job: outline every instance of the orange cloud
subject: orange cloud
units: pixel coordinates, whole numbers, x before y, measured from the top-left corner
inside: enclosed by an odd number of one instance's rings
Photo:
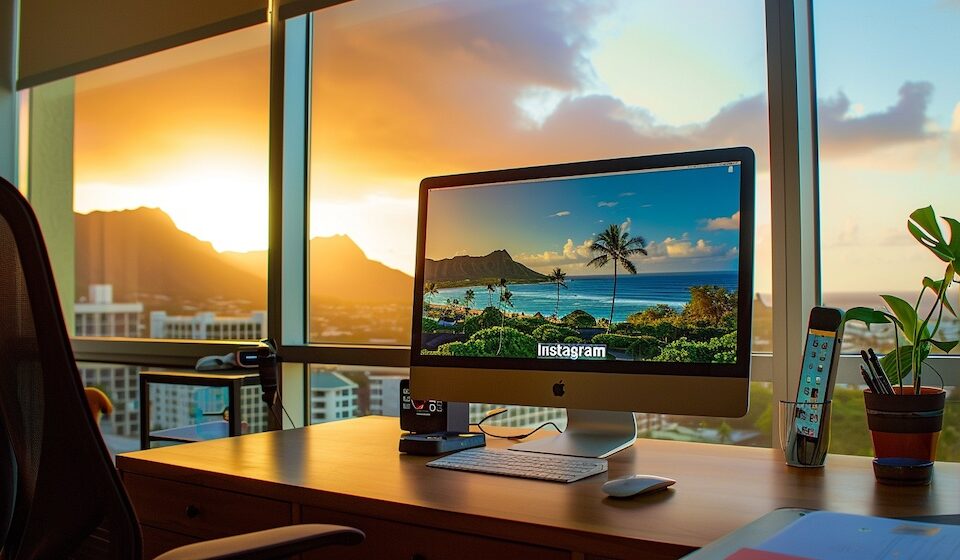
[[[928,130],[926,113],[934,87],[930,82],[904,82],[899,90],[897,103],[880,112],[856,116],[851,116],[851,102],[842,92],[833,97],[819,100],[818,105],[819,137],[821,152],[824,158],[840,157],[867,152],[885,146],[923,141],[936,138],[938,134]]]
[[[238,52],[223,52],[217,47],[220,37],[80,75],[76,80],[75,111],[75,182],[140,183],[174,166],[187,167],[210,161],[212,154],[245,162],[258,161],[265,172],[268,159],[269,33],[260,26],[239,32],[246,39],[238,43],[234,37],[230,45],[246,47]],[[218,55],[211,57],[204,54],[212,48]]]

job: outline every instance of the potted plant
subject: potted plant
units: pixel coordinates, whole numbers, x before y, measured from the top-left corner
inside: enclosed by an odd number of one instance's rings
[[[923,386],[924,375],[931,367],[924,363],[934,346],[947,354],[959,343],[955,340],[938,340],[937,335],[945,312],[957,317],[956,309],[948,300],[948,290],[956,278],[960,257],[960,222],[953,218],[943,217],[950,230],[949,240],[944,236],[933,208],[929,206],[912,212],[906,225],[912,236],[946,265],[942,278],[923,277],[920,293],[914,305],[894,295],[880,295],[886,305],[885,311],[861,307],[852,308],[845,313],[844,321],[861,321],[867,325],[890,324],[894,326],[895,348],[879,361],[894,390],[894,395],[875,394],[868,389],[864,391],[865,404],[876,456],[880,458],[905,458],[930,462],[935,459],[936,447],[942,425],[945,392],[941,387]]]

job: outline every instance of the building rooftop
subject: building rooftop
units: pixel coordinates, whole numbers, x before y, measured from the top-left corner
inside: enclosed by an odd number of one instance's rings
[[[344,388],[354,388],[358,386],[356,383],[345,377],[341,374],[336,372],[320,371],[311,373],[311,388],[329,389]]]

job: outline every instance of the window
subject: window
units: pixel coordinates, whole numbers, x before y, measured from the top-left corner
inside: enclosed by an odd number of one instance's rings
[[[735,145],[753,146],[758,158],[757,350],[770,350],[769,166],[763,5],[754,1],[726,2],[693,10],[673,2],[571,4],[512,0],[479,4],[461,0],[430,2],[399,11],[386,0],[359,0],[314,12],[310,227],[310,341],[405,345],[409,342],[418,186],[422,178],[439,174]],[[688,237],[663,240],[696,255],[697,232],[686,232]],[[563,256],[565,244],[584,241],[560,239],[545,250]]]
[[[960,177],[960,86],[955,69],[955,53],[960,51],[960,37],[954,31],[960,23],[960,10],[953,4],[932,0],[910,3],[870,3],[870,26],[856,23],[865,6],[852,2],[819,1],[814,3],[819,137],[821,267],[823,303],[842,308],[855,306],[884,307],[878,294],[891,294],[915,302],[924,276],[943,278],[943,264],[912,238],[906,227],[907,217],[914,209],[932,205],[939,216],[960,217],[960,198],[956,195]],[[834,395],[831,452],[866,455],[872,454],[860,385],[852,384],[837,388]],[[947,380],[948,399],[937,459],[960,461],[960,395],[956,388],[956,360],[940,360],[935,367]],[[850,322],[845,330],[843,351],[853,353],[871,346],[881,353],[895,348],[892,329]],[[946,339],[960,339],[960,320],[947,313],[940,331]],[[949,296],[956,301],[956,287]],[[926,383],[939,385],[937,378]]]
[[[856,24],[864,6],[853,2],[816,2],[814,8],[819,130],[820,212],[823,303],[843,308],[856,306],[883,307],[879,294],[892,294],[915,302],[923,276],[943,278],[943,265],[907,233],[907,216],[914,210],[931,204],[939,215],[960,217],[960,90],[955,67],[955,53],[960,52],[960,37],[954,31],[960,23],[960,9],[948,3],[931,0],[913,3],[870,3],[870,25]],[[844,350],[852,353],[871,346],[882,352],[894,348],[892,330],[875,326],[869,331],[854,322],[846,330]],[[946,313],[943,334],[952,339],[960,338],[960,321]]]
[[[74,78],[73,173],[74,247],[59,250],[75,250],[75,294],[63,294],[72,299],[77,336],[225,339],[257,339],[265,336],[266,291],[269,28],[259,25],[85,73]],[[44,108],[35,104],[33,114]]]
[[[772,342],[769,174],[764,18],[762,2],[741,1],[691,10],[674,2],[568,4],[508,0],[480,5],[462,0],[443,0],[398,10],[385,0],[359,0],[314,12],[311,138],[309,341],[406,346],[409,340],[419,180],[424,177],[468,171],[738,145],[750,145],[758,155],[755,351],[770,351]],[[396,403],[384,384],[400,381],[362,368],[337,367],[359,385],[359,413],[391,413]],[[686,426],[709,441],[729,441],[728,424],[697,418],[669,418],[654,435],[669,437],[673,428],[688,438]],[[563,416],[513,407],[511,425],[523,426]],[[758,418],[770,405],[770,386],[761,384],[752,407]],[[769,421],[765,428],[743,427],[753,435],[742,438],[770,446]],[[696,231],[661,242],[677,243],[679,249],[696,247]],[[583,240],[561,240],[544,250],[563,256],[565,244]]]
[[[396,401],[391,389],[405,370],[385,368],[409,341],[417,183],[426,175],[739,144],[751,145],[758,154],[758,214],[754,351],[769,352],[773,338],[764,3],[756,0],[715,3],[656,0],[617,3],[514,0],[431,0],[399,8],[387,0],[357,0],[313,13],[311,99],[308,341],[321,344],[370,344],[395,348],[370,350],[377,367],[312,365],[304,381],[307,422],[382,411]],[[44,141],[45,122],[61,123],[53,136],[68,139],[72,162],[64,193],[77,215],[68,240],[47,237],[55,267],[68,268],[72,285],[58,278],[75,336],[259,339],[266,325],[267,171],[269,31],[263,24],[34,88],[21,105],[22,147]],[[871,26],[860,26],[863,4],[815,1],[818,94],[822,300],[829,305],[880,304],[877,293],[912,294],[921,275],[936,275],[936,263],[902,229],[908,211],[931,203],[940,215],[960,215],[956,197],[960,90],[947,54],[958,51],[958,9],[950,2],[927,0],[907,6],[870,4]],[[178,249],[152,248],[150,234],[116,235],[125,228],[108,224],[135,215],[157,218],[138,231],[170,231]],[[869,332],[848,329],[846,352],[863,345],[889,350],[892,338],[880,328]],[[750,415],[757,427],[769,416],[770,385],[755,385]],[[723,420],[686,418],[677,425],[719,435]],[[171,342],[150,363],[176,363],[191,351]],[[91,361],[123,342],[79,340]],[[333,346],[299,349],[298,360],[318,360],[329,349],[337,360],[351,362]],[[941,359],[947,387],[960,386],[958,363]],[[107,383],[126,360],[116,357],[92,383]],[[511,410],[535,421],[552,418],[552,410]],[[796,296],[779,310],[795,326]],[[51,162],[23,159],[23,171]],[[649,417],[641,423],[656,432],[661,418]],[[948,337],[960,329],[949,316]],[[787,254],[793,267],[811,266]],[[127,400],[135,399],[135,385],[127,385]],[[776,376],[755,367],[763,381]],[[119,401],[124,385],[111,386]],[[52,93],[64,93],[62,108]]]

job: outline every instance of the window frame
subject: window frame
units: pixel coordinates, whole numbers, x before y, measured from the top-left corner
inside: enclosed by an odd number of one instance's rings
[[[808,310],[820,302],[820,249],[819,245],[816,95],[813,35],[812,0],[765,0],[769,117],[773,258],[773,353],[753,353],[751,381],[772,382],[775,399],[787,400],[798,382]],[[312,12],[287,19],[270,14],[269,186],[268,334],[277,340],[285,363],[282,381],[284,399],[300,426],[309,422],[309,364],[339,364],[370,367],[405,368],[409,366],[410,347],[310,343],[307,338],[309,269],[306,239],[308,234],[312,24]],[[87,362],[138,364],[147,366],[192,367],[199,356],[227,353],[248,344],[224,341],[175,341],[107,338],[72,336],[76,360]],[[960,385],[960,357],[932,356],[947,385]],[[837,383],[860,384],[858,357],[849,355],[841,357]]]

